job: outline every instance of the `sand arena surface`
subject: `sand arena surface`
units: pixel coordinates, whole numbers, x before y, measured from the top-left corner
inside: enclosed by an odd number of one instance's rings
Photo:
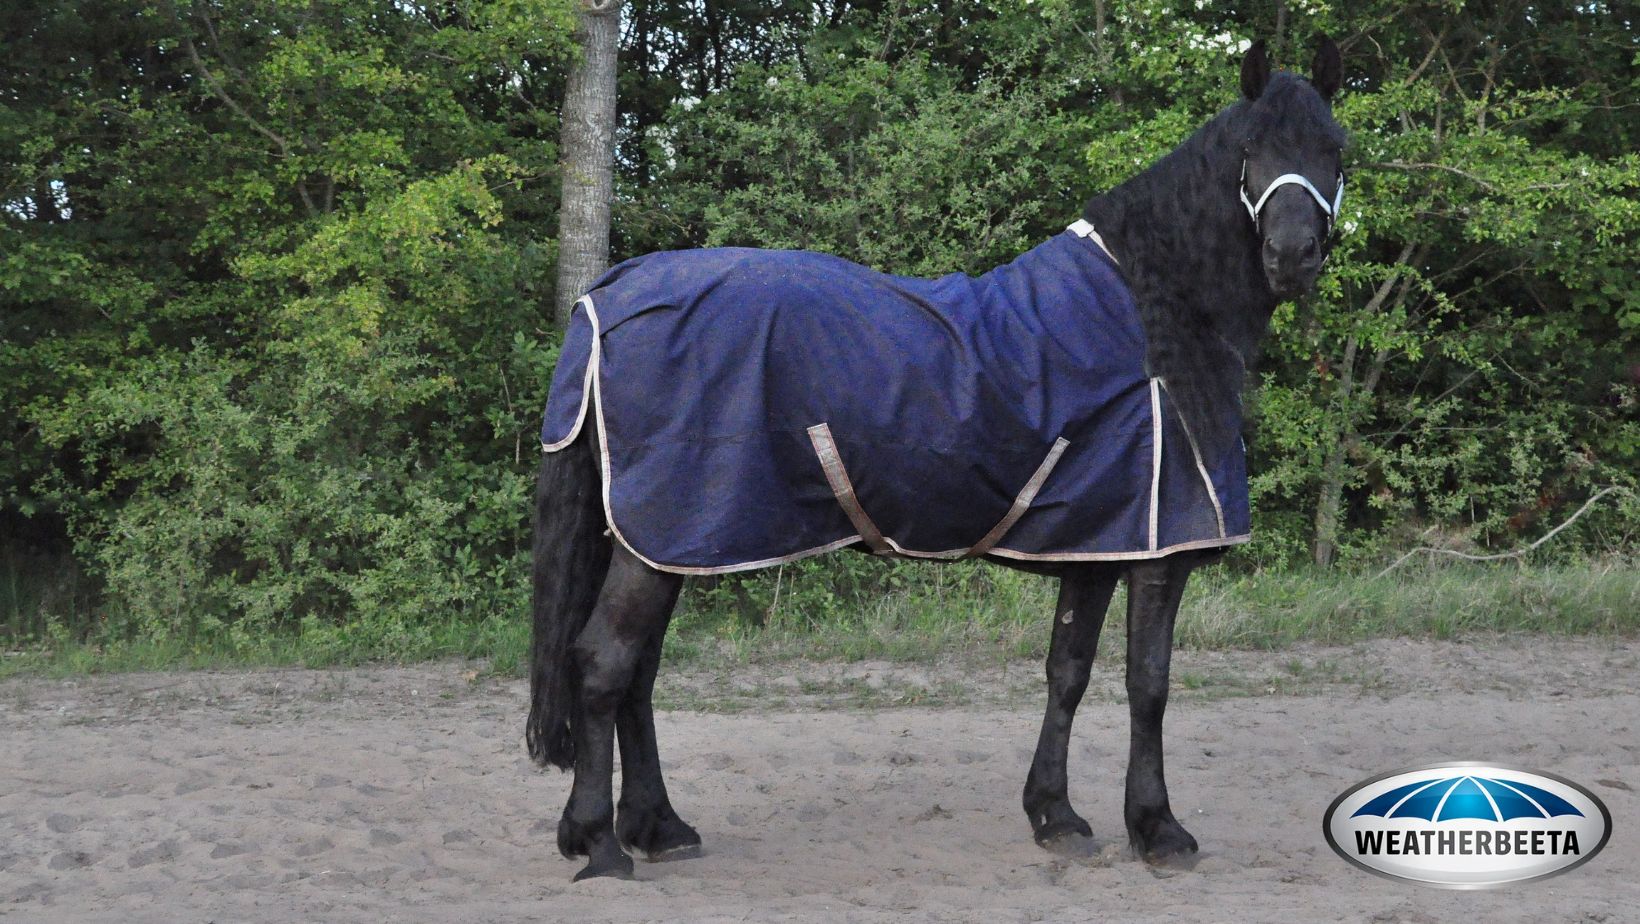
[[[664,670],[661,682],[673,702],[719,708],[765,699],[770,705],[733,712],[667,711],[658,722],[674,804],[706,839],[702,858],[637,866],[637,881],[568,882],[580,865],[557,856],[553,836],[570,777],[535,770],[522,755],[523,682],[472,679],[470,666],[140,675],[0,682],[0,920],[21,922],[736,921],[830,920],[1055,921],[1640,921],[1640,643],[1604,640],[1509,639],[1465,644],[1394,641],[1293,653],[1180,653],[1166,734],[1174,810],[1204,847],[1193,868],[1154,870],[1128,855],[1120,817],[1127,726],[1119,659],[1100,661],[1072,743],[1072,800],[1096,832],[1080,855],[1055,855],[1035,846],[1018,801],[1040,717],[1035,665],[808,665],[756,668],[737,678]],[[1616,830],[1604,854],[1567,876],[1481,893],[1441,891],[1378,879],[1349,867],[1324,844],[1319,819],[1333,796],[1366,776],[1406,765],[1453,759],[1487,759],[1562,774],[1590,788],[1610,806]],[[956,682],[973,692],[966,706],[860,708]],[[815,694],[840,676],[872,697]]]

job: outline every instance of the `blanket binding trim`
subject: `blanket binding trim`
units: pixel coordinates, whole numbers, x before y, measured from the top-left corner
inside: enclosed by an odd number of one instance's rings
[[[1063,562],[1072,563],[1087,562],[1153,560],[1184,551],[1222,548],[1251,542],[1252,536],[1248,533],[1224,538],[1214,538],[1180,543],[1153,550],[1126,552],[1025,553],[1003,548],[994,549],[988,554],[993,557],[1024,561]]]
[[[826,479],[837,501],[859,534],[859,538],[875,555],[887,555],[893,552],[881,531],[864,511],[850,479],[842,462],[828,424],[823,422],[810,427],[806,431],[821,465]]]
[[[589,294],[582,298],[593,331],[583,402],[576,428],[569,436],[545,451],[560,450],[574,440],[587,416],[590,402],[599,441],[599,461],[602,484],[601,491],[605,517],[612,537],[641,562],[657,571],[689,575],[718,575],[780,565],[839,550],[863,541],[862,536],[852,535],[822,545],[781,556],[723,566],[696,566],[663,564],[645,556],[627,539],[616,522],[611,501],[612,468],[601,396],[600,364],[601,352],[600,326],[594,302]],[[1227,547],[1250,542],[1251,533],[1234,536],[1181,543],[1158,549],[1134,552],[1093,552],[1029,553],[998,547],[985,553],[993,557],[1020,561],[1079,562],[1149,560],[1184,551]],[[960,558],[966,550],[953,550],[945,552],[919,552],[906,550],[885,536],[884,540],[898,554],[909,557],[944,559]],[[1155,477],[1159,477],[1159,464],[1153,467],[1153,497]]]
[[[1083,219],[1078,219],[1066,229],[1076,235],[1092,241],[1098,246],[1113,263],[1120,265],[1120,261],[1116,258],[1092,224]]]
[[[1043,461],[1018,495],[1007,513],[984,537],[964,554],[963,558],[977,558],[989,552],[1014,526],[1027,510],[1070,444],[1065,438],[1059,436]]]
[[[1220,538],[1225,538],[1227,533],[1223,511],[1216,489],[1206,468],[1198,445],[1188,423],[1183,414],[1178,412],[1175,404],[1175,411],[1191,449],[1196,466],[1214,508]],[[1167,390],[1165,379],[1160,379],[1163,390]]]
[[[585,306],[592,329],[592,338],[583,385],[581,406],[575,423],[563,439],[553,444],[542,443],[542,452],[547,453],[557,451],[571,444],[580,433],[586,418],[588,406],[591,402],[601,342],[598,319],[591,306],[590,296],[583,296],[576,304]]]
[[[1148,526],[1148,547],[1151,552],[1157,551],[1158,543],[1159,497],[1161,468],[1163,449],[1163,437],[1159,382],[1159,378],[1150,378],[1149,383],[1152,420],[1152,472],[1149,501]]]

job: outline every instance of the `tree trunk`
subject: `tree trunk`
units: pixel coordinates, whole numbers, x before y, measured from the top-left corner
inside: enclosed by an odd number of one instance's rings
[[[1274,59],[1277,63],[1281,62],[1284,48],[1287,14],[1287,5],[1285,0],[1276,0],[1275,9],[1274,39],[1273,44]]]
[[[561,115],[560,150],[563,171],[559,229],[559,250],[554,317],[560,329],[566,326],[573,305],[607,267],[608,261],[616,105],[616,68],[620,23],[620,0],[579,0],[577,37],[583,54],[570,73]]]

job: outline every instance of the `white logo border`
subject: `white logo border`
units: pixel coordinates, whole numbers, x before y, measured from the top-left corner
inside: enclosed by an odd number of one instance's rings
[[[1388,880],[1433,888],[1469,891],[1519,885],[1543,880],[1569,872],[1595,858],[1607,845],[1613,832],[1613,818],[1604,801],[1586,787],[1560,775],[1504,763],[1480,761],[1451,761],[1405,767],[1379,774],[1348,787],[1329,805],[1322,819],[1323,835],[1328,845],[1343,859],[1362,870]],[[1491,768],[1535,776],[1554,781],[1580,792],[1600,810],[1604,824],[1604,832],[1598,844],[1575,861],[1565,866],[1533,877],[1492,883],[1449,883],[1425,881],[1398,875],[1372,867],[1344,851],[1333,838],[1331,822],[1337,810],[1344,801],[1364,788],[1387,779],[1405,774],[1448,769],[1469,769]]]

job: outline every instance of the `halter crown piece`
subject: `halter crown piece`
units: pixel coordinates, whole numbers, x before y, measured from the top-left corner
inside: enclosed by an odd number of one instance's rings
[[[1327,218],[1327,233],[1331,234],[1341,207],[1344,193],[1344,177],[1341,171],[1338,176],[1336,195],[1330,203],[1305,176],[1293,173],[1284,174],[1273,180],[1255,203],[1248,196],[1246,182],[1246,161],[1244,157],[1239,188],[1240,198],[1253,221],[1256,231],[1260,224],[1260,213],[1274,191],[1284,185],[1298,185],[1308,192],[1319,205]]]

